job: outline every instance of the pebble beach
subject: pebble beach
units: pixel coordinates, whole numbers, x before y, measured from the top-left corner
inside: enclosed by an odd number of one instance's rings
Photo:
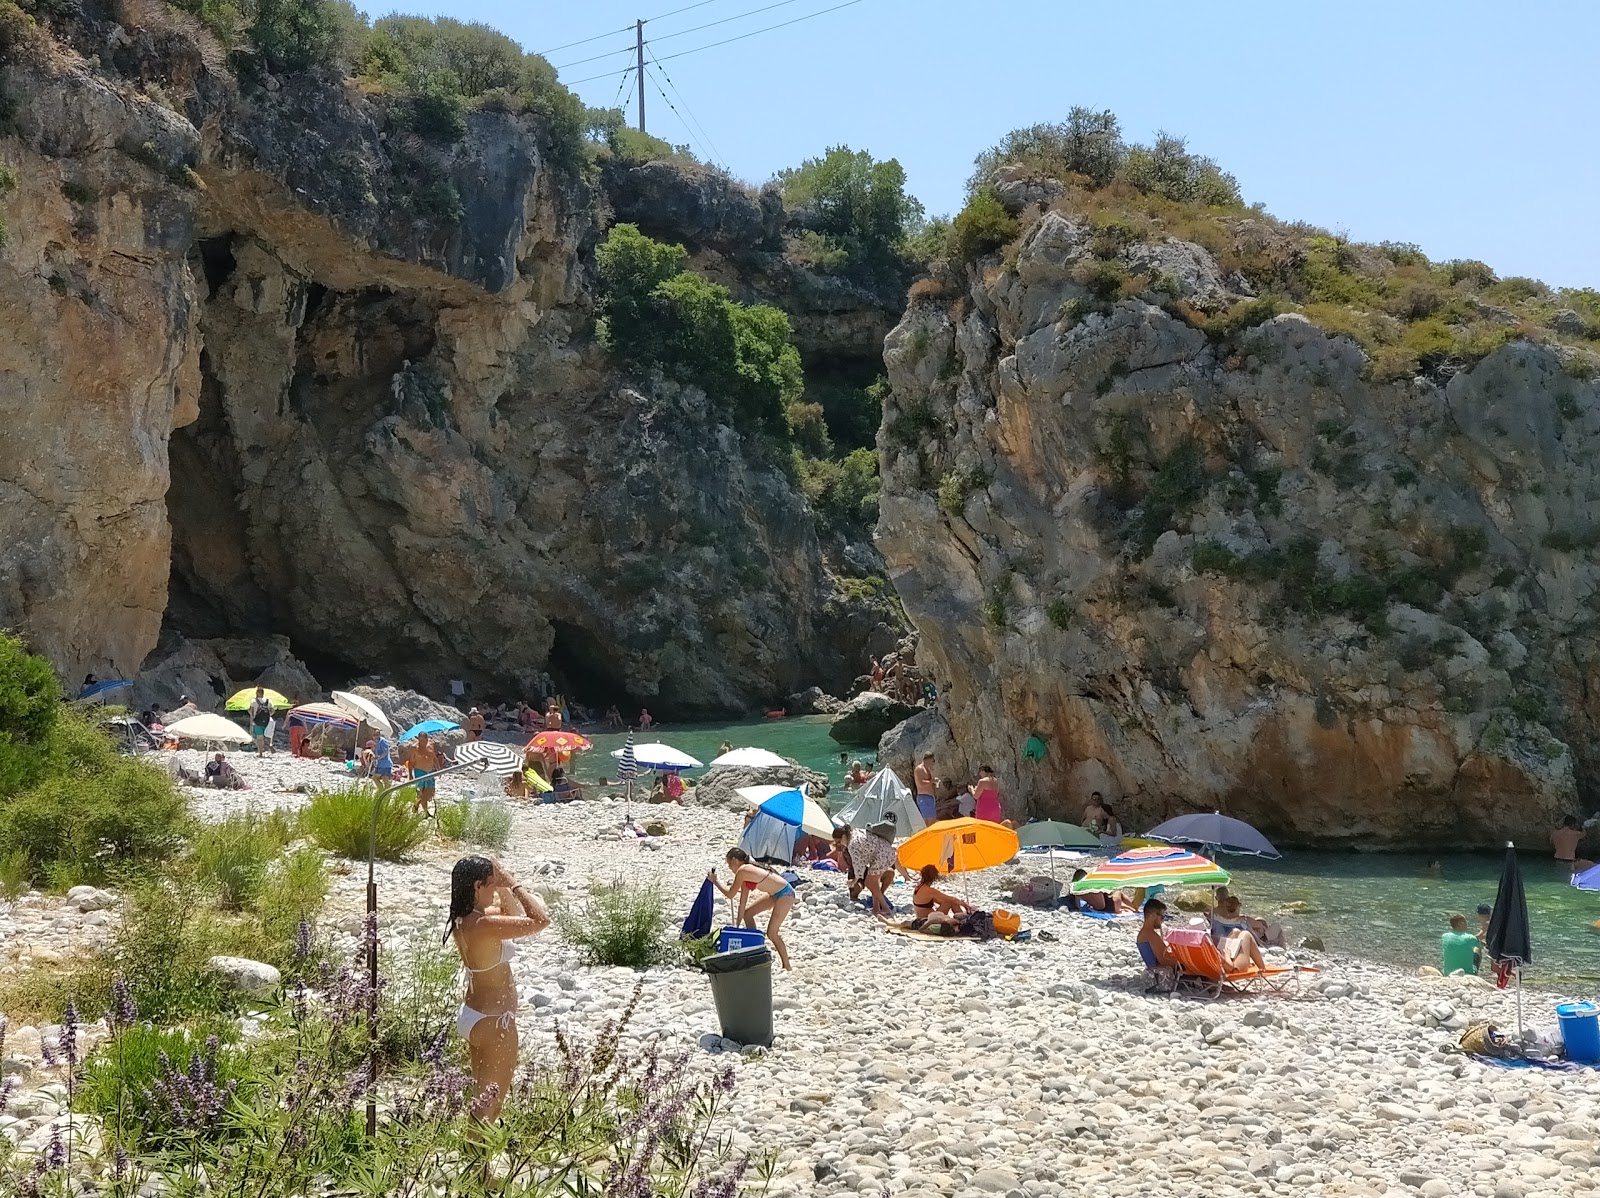
[[[1134,945],[1135,921],[1103,923],[1059,911],[1024,911],[1028,942],[927,942],[892,936],[847,898],[839,875],[803,869],[800,902],[785,929],[796,967],[773,975],[776,1039],[770,1050],[745,1049],[721,1038],[706,977],[688,968],[587,969],[553,930],[522,945],[516,963],[524,1053],[549,1052],[556,1025],[593,1032],[644,987],[628,1034],[738,1067],[727,1125],[738,1145],[776,1152],[773,1198],[851,1194],[1026,1198],[1061,1195],[1477,1195],[1483,1198],[1600,1198],[1600,1070],[1563,1072],[1489,1067],[1456,1050],[1460,1029],[1479,1019],[1515,1027],[1514,996],[1484,979],[1425,977],[1358,960],[1295,952],[1317,970],[1293,997],[1149,995]],[[736,841],[741,821],[734,812],[597,799],[560,806],[513,805],[513,835],[501,861],[523,882],[580,898],[591,879],[658,883],[681,919],[706,873]],[[116,919],[115,896],[78,893],[75,901],[30,894],[0,908],[0,968],[61,958],[108,934]],[[432,839],[409,863],[379,866],[381,933],[388,947],[443,929],[450,865],[466,850]],[[307,791],[337,785],[342,771],[329,764],[231,753],[250,790],[189,792],[200,817],[303,803]],[[37,1067],[41,1028],[12,1025],[3,1068],[22,1079],[0,1131],[27,1148],[47,1141],[65,1093]],[[326,921],[339,952],[353,951],[363,898],[364,866],[353,866],[336,881]],[[1005,867],[950,881],[949,889],[988,909],[1004,903],[997,886],[1029,870]],[[619,839],[627,815],[667,822],[666,836]],[[1529,1024],[1553,1023],[1553,995],[1523,996]],[[445,777],[441,798],[467,793],[471,783]],[[202,753],[163,753],[196,770]],[[910,891],[901,884],[889,896],[903,910]],[[1315,935],[1314,918],[1304,917],[1293,931]]]

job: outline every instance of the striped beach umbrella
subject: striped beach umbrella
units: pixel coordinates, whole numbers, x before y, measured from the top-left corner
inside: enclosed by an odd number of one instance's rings
[[[1147,847],[1128,850],[1089,871],[1086,876],[1071,885],[1073,894],[1116,890],[1126,887],[1143,887],[1189,885],[1222,885],[1230,881],[1230,874],[1211,860],[1191,851],[1175,847]]]
[[[619,755],[618,779],[624,781],[631,781],[638,773],[632,730],[627,733],[625,744]]]
[[[522,769],[523,755],[513,746],[487,741],[475,741],[462,744],[455,749],[455,764],[460,765],[478,765],[484,772],[502,777],[509,777]]]

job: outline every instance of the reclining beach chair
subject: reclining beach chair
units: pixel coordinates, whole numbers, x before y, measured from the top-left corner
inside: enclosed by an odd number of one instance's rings
[[[1179,984],[1196,989],[1214,998],[1225,992],[1286,994],[1298,992],[1302,975],[1320,972],[1314,967],[1297,965],[1285,966],[1269,966],[1263,971],[1252,966],[1244,969],[1230,969],[1206,931],[1200,928],[1182,928],[1166,933],[1166,940],[1180,968]]]

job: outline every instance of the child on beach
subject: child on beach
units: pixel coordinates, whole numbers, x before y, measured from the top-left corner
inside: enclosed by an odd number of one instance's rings
[[[1455,973],[1476,974],[1482,945],[1478,937],[1469,931],[1467,917],[1460,913],[1451,915],[1449,922],[1450,930],[1441,936],[1442,973],[1447,976]]]
[[[1136,941],[1139,953],[1152,977],[1152,983],[1147,992],[1174,988],[1178,969],[1177,962],[1165,940],[1161,928],[1167,907],[1161,900],[1152,898],[1144,904],[1143,919]]]
[[[782,968],[787,970],[791,968],[786,943],[781,934],[782,923],[797,901],[794,887],[779,873],[762,865],[754,864],[744,850],[736,848],[727,852],[726,861],[733,874],[732,882],[727,887],[722,884],[714,867],[706,876],[724,896],[731,898],[738,893],[736,921],[740,926],[756,928],[755,916],[771,911],[765,935],[778,955]]]

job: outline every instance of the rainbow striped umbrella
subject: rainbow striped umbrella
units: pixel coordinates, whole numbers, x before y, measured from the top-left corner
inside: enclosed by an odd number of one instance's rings
[[[1160,846],[1131,849],[1101,864],[1071,885],[1071,892],[1077,894],[1100,891],[1112,891],[1126,887],[1144,887],[1186,885],[1222,885],[1230,881],[1230,874],[1212,861],[1191,851],[1171,846]]]

